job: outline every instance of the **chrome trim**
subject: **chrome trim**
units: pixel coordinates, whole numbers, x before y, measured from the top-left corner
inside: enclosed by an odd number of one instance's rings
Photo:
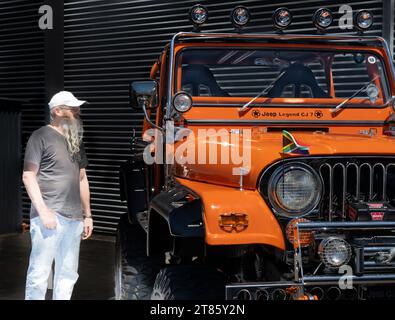
[[[284,108],[295,107],[304,108],[325,109],[329,109],[335,106],[335,103],[325,103],[325,105],[320,105],[316,103],[312,104],[298,103],[281,103],[283,104],[275,103],[277,104],[272,103],[269,105],[265,105],[261,103],[252,103],[248,106],[259,108],[263,107],[276,108]],[[244,103],[208,103],[198,102],[193,104],[196,107],[214,107],[218,108],[225,107],[225,108],[232,107],[239,107],[237,108],[243,107]],[[347,109],[353,108],[356,109],[366,109],[373,110],[387,108],[391,102],[384,103],[386,104],[375,106],[377,105],[371,105],[371,106],[359,104],[347,105]],[[193,48],[189,48],[190,51]]]
[[[366,222],[311,222],[305,223],[307,222],[302,222],[298,223],[298,228],[301,230],[306,230],[329,231],[352,230],[389,230],[395,232],[395,222],[368,221]]]
[[[347,277],[343,275],[341,276],[335,275],[337,276],[324,275],[326,276],[305,276],[302,283],[306,286],[315,285],[326,285],[331,284],[338,285],[340,280],[352,280],[353,285],[358,284],[384,284],[386,283],[391,284],[395,284],[395,274],[373,274],[375,275],[349,276]]]
[[[182,32],[178,32],[180,33],[175,34],[172,39],[170,43],[169,61],[168,80],[168,92],[167,96],[166,113],[166,118],[169,119],[171,114],[172,96],[172,86],[174,74],[173,70],[174,68],[174,49],[177,38],[184,34],[186,34]]]
[[[287,42],[294,40],[303,43],[307,41],[311,41],[321,43],[336,43],[346,45],[350,45],[353,43],[360,46],[364,44],[372,45],[372,42],[379,47],[385,46],[385,41],[382,37],[372,36],[336,36],[314,35],[308,35],[266,34],[251,34],[229,33],[203,33],[183,32],[177,33],[178,40],[189,40],[187,41],[195,40],[199,41],[204,40],[222,40],[226,39],[243,40],[255,40],[253,41],[266,40],[274,43]]]
[[[318,125],[339,126],[368,126],[372,127],[376,126],[380,126],[380,127],[384,125],[384,121],[360,121],[356,120],[352,121],[336,120],[331,121],[317,120],[311,120],[307,121],[303,120],[244,120],[222,119],[184,119],[187,124],[201,125],[216,124],[229,124],[252,125],[301,125],[314,126]]]
[[[383,176],[382,193],[382,201],[385,201],[386,197],[386,188],[387,178],[386,169],[383,163],[377,163],[373,165],[373,173],[374,171],[376,166],[380,166],[382,168],[383,172]]]
[[[262,293],[266,293],[268,297],[268,300],[273,298],[273,293],[277,290],[282,290],[286,288],[292,287],[297,288],[301,293],[302,287],[301,283],[289,282],[249,282],[245,283],[232,283],[225,286],[225,300],[234,300],[240,292],[248,291],[250,295],[254,300],[258,300],[258,294]]]

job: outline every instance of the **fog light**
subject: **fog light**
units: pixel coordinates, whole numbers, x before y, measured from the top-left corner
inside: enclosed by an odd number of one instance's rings
[[[333,21],[333,17],[332,13],[329,9],[323,8],[319,8],[315,13],[313,17],[313,22],[316,27],[321,30],[325,30],[326,29],[331,25]]]
[[[248,8],[247,8],[243,6],[238,6],[234,8],[231,13],[231,21],[233,25],[237,28],[241,28],[247,25],[250,20],[251,16],[249,11]]]
[[[373,23],[373,15],[370,11],[366,10],[360,10],[354,17],[354,25],[358,30],[363,31],[364,31],[372,27]]]
[[[297,239],[295,243],[295,234],[297,234],[296,230],[295,229],[297,228],[297,224],[300,223],[310,222],[310,220],[302,218],[298,218],[300,219],[294,219],[289,222],[286,228],[286,236],[289,242],[294,245],[297,244]],[[300,247],[306,247],[310,245],[312,243],[313,239],[313,234],[311,231],[307,231],[303,230],[304,231],[299,231],[299,235],[298,235]]]
[[[173,101],[173,105],[176,110],[182,113],[183,113],[189,110],[192,106],[192,99],[190,95],[184,92],[179,92],[174,96]]]
[[[274,26],[278,28],[279,29],[284,29],[288,27],[291,24],[292,20],[292,16],[290,12],[287,8],[283,7],[282,8],[278,8],[273,14],[273,18],[272,16]]]
[[[192,23],[196,26],[200,26],[206,22],[208,18],[208,12],[207,8],[203,5],[199,4],[196,4],[190,9],[189,13],[189,17]]]
[[[343,239],[335,237],[330,237],[325,239],[321,242],[319,246],[318,253],[322,261],[326,267],[331,268],[338,268],[343,265],[347,264],[351,258],[352,253],[350,244]]]
[[[240,232],[245,230],[248,226],[248,215],[243,213],[228,213],[224,214],[219,215],[219,225],[222,230],[229,233],[234,232]]]

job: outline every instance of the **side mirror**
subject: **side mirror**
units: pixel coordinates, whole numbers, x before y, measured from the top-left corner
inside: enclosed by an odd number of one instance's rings
[[[157,81],[153,80],[147,80],[145,81],[136,81],[131,84],[130,89],[130,101],[133,108],[138,110],[145,109],[154,109],[158,107],[158,85]]]

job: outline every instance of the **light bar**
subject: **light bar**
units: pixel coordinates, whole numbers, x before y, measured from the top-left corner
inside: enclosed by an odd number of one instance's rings
[[[204,24],[208,19],[208,12],[207,8],[203,5],[199,4],[195,4],[190,10],[189,13],[189,17],[190,21],[194,24],[195,27],[198,27]]]
[[[374,21],[373,16],[373,15],[370,11],[366,10],[362,10],[355,14],[354,19],[354,25],[358,30],[363,31],[367,30],[372,27]]]
[[[232,11],[230,16],[232,24],[237,28],[241,28],[246,26],[250,20],[251,16],[249,10],[244,6],[236,6]]]
[[[279,29],[284,29],[288,27],[291,24],[292,20],[292,16],[290,12],[287,8],[283,7],[282,7],[275,10],[272,17],[274,26]]]
[[[316,27],[321,30],[325,30],[326,29],[331,25],[333,21],[333,17],[332,13],[329,9],[325,8],[320,8],[314,13],[313,18],[313,22]]]

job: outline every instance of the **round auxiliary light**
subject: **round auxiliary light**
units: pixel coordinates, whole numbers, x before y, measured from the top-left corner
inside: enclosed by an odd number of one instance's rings
[[[279,29],[284,29],[288,27],[291,23],[292,21],[292,17],[291,13],[287,8],[283,7],[275,10],[272,17],[274,26],[278,28]]]
[[[354,25],[358,30],[363,31],[364,31],[372,27],[374,19],[373,20],[373,15],[370,11],[366,10],[362,10],[355,14],[354,19]]]
[[[330,237],[325,239],[320,243],[318,251],[320,257],[325,266],[329,268],[338,268],[343,265],[347,264],[351,260],[352,252],[351,247],[349,243],[343,239],[335,237]]]
[[[316,27],[321,30],[325,30],[326,29],[331,25],[333,21],[333,17],[332,13],[329,9],[323,8],[319,8],[315,13],[313,17],[313,22]]]
[[[190,10],[189,13],[189,17],[192,23],[196,26],[200,26],[206,22],[208,18],[208,12],[207,8],[203,5],[199,4],[195,4]]]
[[[247,25],[250,20],[251,16],[249,10],[244,6],[238,6],[234,8],[231,13],[231,21],[234,26],[238,28],[241,28]]]
[[[189,110],[192,106],[192,99],[190,95],[185,92],[179,92],[174,96],[173,101],[173,105],[175,109],[179,112],[183,113]]]

